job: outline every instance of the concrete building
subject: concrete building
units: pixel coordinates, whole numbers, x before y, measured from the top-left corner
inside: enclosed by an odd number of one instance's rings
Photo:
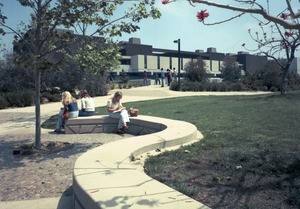
[[[178,51],[174,50],[155,48],[152,47],[154,46],[142,44],[140,38],[130,38],[129,41],[124,41],[120,43],[122,47],[121,53],[122,55],[121,64],[116,71],[117,74],[123,70],[131,76],[140,76],[142,72],[146,71],[152,74],[156,72],[160,72],[160,68],[167,69],[174,69],[178,72]],[[182,72],[184,73],[184,66],[189,62],[195,60],[200,57],[206,62],[207,71],[212,78],[216,78],[220,77],[221,73],[221,69],[223,65],[224,59],[227,56],[234,57],[244,71],[252,71],[260,68],[264,66],[267,61],[267,57],[254,55],[244,52],[240,52],[237,54],[226,54],[217,52],[216,48],[211,47],[210,49],[209,47],[205,53],[204,50],[195,50],[194,52],[188,51],[181,51],[180,56],[180,63]]]
[[[245,52],[241,51],[236,55],[236,58],[237,62],[241,64],[244,71],[247,72],[252,72],[260,70],[266,65],[267,61],[268,61],[266,56],[262,56],[254,55],[249,54],[249,52]]]
[[[290,68],[290,72],[299,74],[300,76],[300,58],[294,58],[294,59],[291,64]]]

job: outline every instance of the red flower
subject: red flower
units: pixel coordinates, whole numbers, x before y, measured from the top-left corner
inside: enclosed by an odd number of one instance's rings
[[[162,4],[166,4],[170,3],[170,0],[162,0]]]
[[[281,44],[282,48],[286,48],[287,46],[286,42],[284,41],[282,41]]]
[[[209,15],[208,11],[207,13],[206,10],[200,10],[202,11],[196,13],[198,14],[196,15],[199,22],[203,22],[205,18],[207,18]]]
[[[290,37],[294,34],[292,32],[288,31],[286,31],[285,34],[286,37]]]
[[[284,19],[284,20],[288,18],[290,15],[291,14],[282,13],[280,16],[280,18]]]

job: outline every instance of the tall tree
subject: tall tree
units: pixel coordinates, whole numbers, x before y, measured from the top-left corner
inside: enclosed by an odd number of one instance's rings
[[[83,23],[93,24],[98,29],[92,34],[83,34],[86,35],[97,35],[105,38],[120,35],[124,32],[130,33],[139,29],[137,25],[142,19],[150,17],[155,18],[159,18],[160,12],[155,8],[154,1],[144,0],[137,1],[137,3],[133,2],[128,10],[123,10],[124,14],[121,17],[114,19],[116,10],[126,2],[125,0],[41,0],[17,0],[23,7],[28,7],[32,10],[31,15],[31,22],[27,25],[28,30],[21,32],[21,33],[12,26],[6,24],[7,17],[3,15],[2,10],[3,4],[0,4],[0,32],[3,36],[8,32],[15,34],[16,52],[16,61],[26,68],[31,69],[35,74],[35,114],[36,118],[35,139],[35,147],[39,149],[41,146],[41,118],[40,101],[41,73],[46,70],[52,70],[61,66],[65,57],[67,57],[68,51],[68,47],[74,44],[76,39],[72,33],[67,31],[62,33],[56,29],[61,28],[70,29],[76,27],[76,24]],[[110,54],[109,50],[103,55],[103,59]],[[93,46],[88,53],[92,53]],[[88,55],[86,59],[87,60],[91,57]]]
[[[243,44],[244,47],[249,50],[258,54],[262,54],[270,58],[274,59],[281,68],[282,71],[281,92],[286,94],[287,88],[287,77],[290,66],[295,56],[295,53],[300,44],[300,11],[295,9],[300,5],[299,0],[286,0],[280,2],[280,10],[271,10],[271,4],[279,4],[279,2],[248,0],[230,0],[231,4],[223,4],[215,1],[205,0],[187,0],[192,6],[201,5],[211,6],[227,10],[231,12],[233,11],[237,14],[227,19],[222,19],[219,21],[212,23],[206,23],[205,19],[209,17],[209,14],[207,10],[202,10],[198,12],[196,16],[201,23],[208,26],[215,25],[230,21],[249,13],[259,25],[261,29],[260,33],[257,30],[254,34],[251,30],[249,32],[252,39],[257,43],[257,47],[253,49],[248,48]],[[278,55],[282,50],[285,55],[285,62],[282,62],[282,60],[278,59]],[[164,5],[172,2],[176,2],[176,0],[161,0]]]
[[[226,57],[224,61],[223,65],[221,69],[222,73],[222,76],[226,82],[235,83],[239,81],[241,77],[241,69],[236,61],[233,57]]]
[[[186,74],[185,76],[188,81],[197,82],[206,82],[208,78],[208,75],[206,71],[206,65],[202,58],[197,58],[199,59],[193,60],[191,61],[186,64],[185,68]]]

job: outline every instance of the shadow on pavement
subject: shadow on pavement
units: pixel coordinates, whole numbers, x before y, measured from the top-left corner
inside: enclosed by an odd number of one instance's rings
[[[58,204],[57,209],[73,209],[73,191],[72,187],[69,187],[63,194],[59,200]]]

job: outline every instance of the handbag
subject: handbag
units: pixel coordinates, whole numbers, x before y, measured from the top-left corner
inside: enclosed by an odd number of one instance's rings
[[[62,118],[64,120],[68,120],[70,117],[70,113],[67,111],[63,113]]]
[[[66,104],[64,107],[64,111],[62,115],[62,119],[64,120],[68,120],[70,117],[70,113],[68,112],[68,108]]]
[[[139,109],[131,108],[129,110],[129,115],[132,117],[137,117],[138,115]]]

